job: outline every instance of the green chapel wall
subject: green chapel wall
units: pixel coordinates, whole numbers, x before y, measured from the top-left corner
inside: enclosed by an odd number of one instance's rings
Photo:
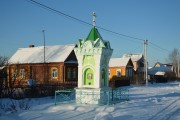
[[[95,60],[93,55],[84,55],[83,62],[83,70],[84,82],[83,80],[84,85],[94,85],[94,72],[92,68],[96,67],[95,66]]]
[[[93,55],[84,55],[83,62],[83,66],[90,65],[95,66],[95,60]]]

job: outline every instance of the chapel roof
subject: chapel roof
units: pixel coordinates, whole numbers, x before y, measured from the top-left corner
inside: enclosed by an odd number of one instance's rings
[[[86,39],[87,40],[85,41],[90,40],[94,41],[99,38],[102,40],[103,40],[98,30],[94,25],[93,27],[88,35]]]

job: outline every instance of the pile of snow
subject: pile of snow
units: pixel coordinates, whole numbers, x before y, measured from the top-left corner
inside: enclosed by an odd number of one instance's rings
[[[30,107],[28,110],[23,109],[19,109],[13,112],[7,109],[3,109],[3,105],[12,103],[10,99],[0,99],[0,120],[57,120],[66,120],[64,119],[73,120],[141,120],[178,120],[180,117],[180,85],[179,87],[180,82],[174,82],[172,83],[155,84],[147,86],[128,86],[129,90],[130,100],[113,105],[107,106],[85,105],[77,104],[73,103],[69,104],[60,104],[54,105],[54,99],[51,97],[31,99],[25,99]]]

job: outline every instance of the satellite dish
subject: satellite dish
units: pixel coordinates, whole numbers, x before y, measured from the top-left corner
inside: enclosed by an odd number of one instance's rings
[[[27,82],[29,86],[35,86],[36,85],[36,81],[32,79],[28,79]]]

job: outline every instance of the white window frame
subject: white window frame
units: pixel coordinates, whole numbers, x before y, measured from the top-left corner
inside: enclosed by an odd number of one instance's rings
[[[52,68],[51,72],[52,74],[52,78],[58,78],[58,69],[56,68]]]
[[[18,69],[14,69],[13,74],[13,78],[16,79],[17,77],[17,73],[18,75],[17,70]]]
[[[20,79],[24,79],[25,77],[25,70],[24,69],[20,69],[20,74],[19,72],[20,78]]]
[[[116,70],[116,75],[117,77],[121,77],[121,69],[117,69],[119,70]]]

